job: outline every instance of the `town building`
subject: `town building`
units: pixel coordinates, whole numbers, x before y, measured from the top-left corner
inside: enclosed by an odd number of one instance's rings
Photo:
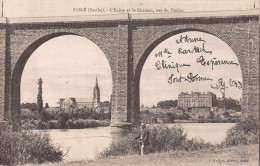
[[[110,109],[110,106],[107,105],[111,104],[107,101],[105,102],[100,102],[100,89],[98,85],[98,81],[96,77],[96,82],[95,86],[93,90],[93,97],[92,101],[86,98],[76,98],[72,97],[68,98],[60,98],[58,104],[60,105],[60,109],[64,111],[69,112],[72,110],[84,108],[92,109],[97,110],[97,111],[105,108],[105,112],[109,110],[107,109]]]
[[[59,100],[61,101],[62,100],[60,107],[61,111],[62,110],[68,111],[66,112],[76,109],[74,108],[78,108],[77,107],[76,99],[71,97],[70,98],[62,99]]]
[[[76,98],[76,101],[78,108],[93,108],[93,101],[91,101],[87,98]]]

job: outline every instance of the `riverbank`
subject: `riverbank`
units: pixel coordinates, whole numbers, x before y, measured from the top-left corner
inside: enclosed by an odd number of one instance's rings
[[[85,119],[68,119],[65,121],[61,121],[55,120],[45,121],[45,122],[41,120],[22,120],[22,124],[21,126],[22,130],[34,130],[34,129],[38,130],[57,129],[78,129],[91,128],[109,126],[110,124],[110,120],[103,120]]]
[[[42,166],[80,166],[84,165],[95,166],[104,166],[102,165],[111,166],[122,166],[120,165],[129,166],[139,165],[142,166],[154,166],[167,165],[190,166],[206,166],[204,165],[211,166],[217,165],[228,166],[259,166],[259,144],[254,144],[252,145],[242,145],[234,147],[218,149],[213,150],[187,151],[176,151],[172,152],[151,154],[143,156],[138,155],[128,156],[124,156],[112,157],[104,158],[92,161],[82,161],[54,163],[44,164],[39,165]]]

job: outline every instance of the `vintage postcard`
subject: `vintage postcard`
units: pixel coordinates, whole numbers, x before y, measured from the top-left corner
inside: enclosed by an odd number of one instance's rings
[[[255,166],[259,165],[259,1],[251,0],[192,0],[111,0],[107,1],[99,0],[19,0],[1,0],[0,33],[0,165],[112,165],[171,165],[184,166],[188,165]]]

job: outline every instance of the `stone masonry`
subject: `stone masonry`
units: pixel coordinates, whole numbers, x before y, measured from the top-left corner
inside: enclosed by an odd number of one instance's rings
[[[255,14],[242,15],[214,17],[196,17],[194,18],[186,16],[181,18],[159,18],[141,19],[136,16],[132,18],[128,15],[110,20],[95,19],[91,19],[84,21],[75,19],[64,21],[17,21],[11,19],[1,18],[0,23],[0,121],[7,121],[15,127],[18,131],[20,127],[20,84],[22,73],[27,61],[35,50],[43,43],[53,38],[64,35],[76,35],[85,37],[95,43],[104,53],[110,65],[112,73],[112,111],[111,120],[112,124],[120,123],[133,124],[138,124],[140,119],[140,94],[139,85],[142,68],[148,56],[154,48],[164,40],[179,33],[189,31],[200,31],[214,35],[228,44],[237,56],[241,66],[243,81],[243,86],[242,109],[245,116],[250,112],[259,115],[259,16]]]
[[[5,68],[6,61],[5,57],[6,51],[6,29],[5,24],[0,24],[0,97],[0,121],[4,121],[5,119],[5,100],[4,96],[5,96]],[[2,20],[5,21],[5,20],[6,19]]]

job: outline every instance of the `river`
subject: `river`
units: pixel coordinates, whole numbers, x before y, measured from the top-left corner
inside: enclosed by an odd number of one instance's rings
[[[110,132],[110,127],[97,127],[99,128],[78,129],[74,129],[62,130],[58,129],[39,131],[44,133],[48,133],[52,139],[54,144],[62,145],[62,149],[65,153],[68,149],[69,150],[67,154],[64,159],[65,161],[69,161],[90,160],[95,159],[98,153],[102,152],[106,147],[107,149],[112,141],[112,138]],[[224,140],[227,130],[235,125],[235,123],[182,123],[181,125],[187,133],[187,137],[190,139],[194,137],[199,137],[203,139],[207,142],[215,143],[219,143]],[[175,124],[169,124],[171,126]]]

